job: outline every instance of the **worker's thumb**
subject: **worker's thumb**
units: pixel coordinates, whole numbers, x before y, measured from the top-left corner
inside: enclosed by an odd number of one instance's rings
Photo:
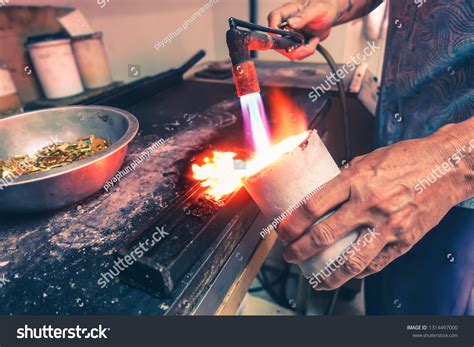
[[[310,5],[293,16],[288,19],[289,25],[294,29],[302,29],[305,27],[317,31],[327,29],[329,24],[330,26],[332,22],[330,14],[330,10],[327,4],[317,3],[311,3]]]

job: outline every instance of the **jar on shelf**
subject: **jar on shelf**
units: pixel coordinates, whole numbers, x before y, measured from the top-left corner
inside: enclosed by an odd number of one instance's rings
[[[12,78],[10,72],[5,64],[0,62],[0,118],[4,118],[4,117],[22,112],[22,104],[17,92],[17,90]]]
[[[91,34],[73,37],[72,40],[72,47],[84,86],[88,89],[92,89],[104,87],[112,83],[112,78],[108,61],[102,39],[102,32],[97,32]]]
[[[48,99],[56,99],[68,97],[84,92],[80,76],[72,50],[71,45],[71,39],[64,34],[60,33],[58,34],[49,34],[29,37],[26,43],[36,74],[39,80],[45,95]]]

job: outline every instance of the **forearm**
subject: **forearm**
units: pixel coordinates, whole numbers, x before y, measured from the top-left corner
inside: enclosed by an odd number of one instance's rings
[[[449,164],[453,169],[448,172],[454,184],[454,195],[458,203],[471,198],[474,196],[474,117],[463,122],[455,124],[450,124],[439,129],[432,137],[437,147],[441,154],[442,161]],[[438,164],[443,165],[443,163]]]
[[[364,16],[369,13],[384,1],[382,0],[338,0],[338,7],[339,9],[335,25],[343,24],[347,22]]]

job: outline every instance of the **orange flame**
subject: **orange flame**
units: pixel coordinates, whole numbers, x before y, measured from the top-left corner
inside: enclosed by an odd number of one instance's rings
[[[233,152],[227,152],[213,151],[212,158],[204,157],[202,165],[192,164],[192,177],[196,180],[202,181],[201,186],[208,187],[205,193],[208,197],[217,201],[240,188],[243,184],[243,179],[251,176],[257,173],[285,154],[291,151],[307,139],[309,132],[305,130],[307,126],[305,113],[299,108],[292,103],[290,98],[278,89],[274,89],[269,93],[270,108],[274,125],[272,128],[273,134],[271,142],[269,138],[268,141],[273,144],[266,150],[256,152],[247,162],[236,158],[237,154]],[[251,133],[253,137],[262,136],[262,132]]]
[[[245,165],[245,162],[235,160],[236,153],[230,152],[218,152],[214,151],[212,159],[205,157],[203,165],[192,164],[193,178],[202,181],[201,186],[208,187],[205,193],[216,200],[220,200],[224,196],[231,193],[242,186],[242,171],[235,169],[241,165]]]
[[[284,93],[280,88],[272,88],[269,93],[268,97],[269,113],[271,115],[272,123],[272,143],[277,143],[290,136],[302,133],[303,131],[307,130],[308,124],[305,112],[299,106],[294,103],[289,95]]]

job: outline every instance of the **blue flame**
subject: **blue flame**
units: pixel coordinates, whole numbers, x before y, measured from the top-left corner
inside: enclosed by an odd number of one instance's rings
[[[271,143],[268,123],[264,107],[263,101],[259,92],[248,94],[240,97],[240,101],[242,110],[246,141],[256,153],[263,153],[271,147]]]

